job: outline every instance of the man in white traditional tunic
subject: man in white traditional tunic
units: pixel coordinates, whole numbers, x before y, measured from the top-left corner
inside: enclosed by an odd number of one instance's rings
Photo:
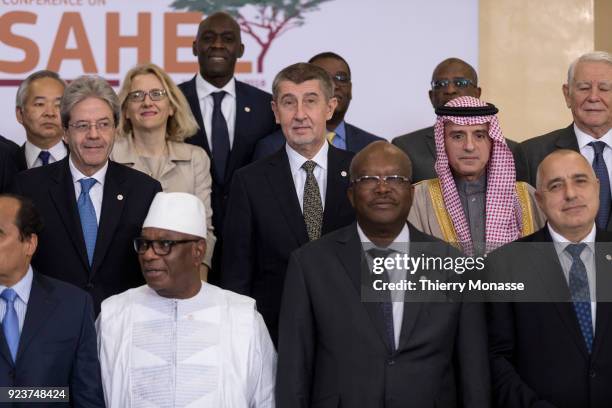
[[[274,390],[276,366],[276,353],[261,315],[256,311],[254,299],[224,290],[199,280],[199,266],[206,249],[206,218],[203,203],[196,197],[186,193],[157,193],[142,227],[142,236],[134,242],[147,285],[105,299],[97,322],[99,351],[106,404],[110,407],[232,407],[274,407]]]

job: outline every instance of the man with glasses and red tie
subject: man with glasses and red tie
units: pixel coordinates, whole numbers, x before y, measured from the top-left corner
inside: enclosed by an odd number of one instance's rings
[[[337,148],[355,153],[374,141],[383,139],[344,121],[352,98],[351,70],[345,59],[336,53],[330,52],[323,52],[312,57],[308,62],[324,69],[332,77],[334,85],[334,96],[338,103],[331,118],[326,123],[328,141]],[[253,158],[254,161],[272,154],[279,150],[286,143],[281,129],[261,139],[257,144]]]
[[[145,174],[108,160],[113,144],[120,111],[117,95],[105,80],[94,76],[84,76],[75,80],[66,88],[60,108],[65,141],[71,149],[68,157],[43,168],[30,169],[17,176],[11,190],[32,199],[43,216],[46,227],[39,237],[39,248],[31,263],[38,272],[73,284],[88,291],[93,298],[96,314],[102,300],[112,295],[142,284],[142,277],[137,271],[137,258],[130,248],[132,240],[138,233],[154,195],[161,190],[160,184]]]
[[[254,408],[273,408],[276,365],[276,353],[261,315],[257,312],[254,300],[200,281],[199,267],[205,254],[207,233],[205,208],[199,197],[186,193],[157,193],[142,227],[141,236],[134,240],[134,248],[147,284],[112,297],[103,302],[101,313],[97,321],[99,352],[106,403],[109,408],[180,406]]]
[[[431,87],[429,91],[429,98],[434,110],[445,105],[449,100],[462,96],[471,96],[480,99],[481,89],[478,85],[478,78],[475,69],[468,63],[458,58],[448,58],[437,65],[432,74]],[[394,138],[392,143],[399,147],[411,158],[413,166],[413,182],[416,183],[420,181],[436,177],[434,166],[436,158],[436,150],[434,140],[434,130],[432,126]],[[514,155],[517,143],[506,138],[507,143]]]

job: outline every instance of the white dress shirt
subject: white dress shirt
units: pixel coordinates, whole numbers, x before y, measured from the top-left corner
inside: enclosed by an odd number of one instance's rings
[[[405,295],[404,291],[394,291],[391,296],[401,295],[402,301],[393,301],[392,306],[394,333],[395,347],[397,349],[399,345],[404,309],[404,303],[403,296]],[[393,241],[387,248],[399,253],[409,255],[409,248],[410,236],[407,222]],[[407,269],[396,269],[387,270],[389,277],[389,282],[399,282],[407,278]],[[365,250],[377,247],[375,246],[363,231],[358,222],[357,225],[357,230],[364,249]]]
[[[18,318],[20,334],[22,331],[27,310],[27,306],[31,290],[33,277],[33,271],[30,265],[28,270],[22,279],[12,286],[12,289],[16,292],[17,296],[14,302],[14,307]],[[3,321],[6,311],[6,301],[0,299],[0,322]],[[0,285],[0,294],[8,287]]]
[[[285,146],[289,161],[290,168],[300,206],[303,212],[304,188],[307,176],[306,170],[301,167],[308,159],[300,154],[286,143]],[[313,173],[318,185],[321,197],[322,208],[324,209],[325,205],[325,199],[326,195],[328,164],[327,166],[329,145],[326,141],[315,156],[311,159],[318,165],[314,168]]]
[[[580,257],[586,268],[591,302],[591,311],[592,317],[593,333],[595,332],[596,312],[596,266],[594,248],[595,244],[596,230],[594,223],[592,229],[589,233],[580,243],[588,244],[581,253]],[[558,257],[561,264],[565,279],[569,286],[569,272],[573,261],[571,256],[565,249],[569,244],[573,243],[558,233],[547,223],[548,230],[553,240]]]
[[[218,88],[208,82],[198,73],[196,77],[196,90],[200,106],[205,131],[207,139],[211,152],[213,148],[212,143],[212,119],[214,104],[212,93],[222,91],[227,92],[221,103],[221,110],[227,124],[229,138],[230,150],[233,146],[236,116],[236,90],[235,79],[233,78],[222,88]]]
[[[27,167],[28,169],[42,166],[42,161],[39,157],[40,152],[44,150],[27,141],[25,143],[25,155]],[[49,160],[49,164],[63,159],[68,153],[66,147],[61,140],[59,142],[47,150],[50,154]]]
[[[574,128],[580,153],[592,164],[595,156],[594,147],[587,145],[592,142],[600,141],[606,144],[603,153],[604,160],[606,164],[611,182],[612,184],[612,129],[605,134],[601,138],[597,139],[589,135],[582,131],[574,124]]]
[[[81,185],[79,181],[84,178],[94,178],[98,181],[90,188],[89,195],[95,210],[98,226],[100,222],[101,207],[102,203],[105,178],[108,167],[108,159],[104,166],[90,177],[86,176],[77,169],[70,158],[69,163],[70,173],[71,171],[75,192],[75,199],[77,202],[81,192]]]

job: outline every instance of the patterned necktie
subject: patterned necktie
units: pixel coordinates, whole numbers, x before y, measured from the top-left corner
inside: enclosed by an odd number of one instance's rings
[[[580,257],[580,255],[587,244],[582,243],[580,244],[570,244],[564,249],[572,256],[572,264],[569,273],[569,288],[580,329],[584,338],[588,352],[591,353],[593,340],[593,332],[590,297],[589,285],[586,268]]]
[[[2,323],[3,332],[12,357],[14,363],[15,362],[18,348],[20,335],[19,330],[19,323],[16,311],[15,312],[14,304],[17,294],[12,288],[6,288],[0,295],[1,298],[5,300],[6,304],[5,314]]]
[[[303,215],[305,220],[308,236],[310,241],[318,239],[321,235],[322,222],[323,216],[323,210],[319,187],[313,172],[316,165],[315,161],[308,160],[301,166],[307,173],[306,181],[304,186],[303,203]]]
[[[49,164],[50,153],[47,151],[41,150],[38,156],[39,157],[41,161],[43,166]]]
[[[93,185],[96,183],[96,179],[92,178],[84,178],[79,180],[81,187],[81,192],[78,199],[77,204],[78,209],[81,222],[82,230],[86,246],[89,264],[91,267],[93,258],[97,237],[97,233],[98,227],[95,209],[90,197],[89,192]]]
[[[396,349],[395,344],[395,337],[393,317],[393,304],[389,301],[379,303],[382,311],[388,345],[393,353]],[[389,249],[372,248],[367,251],[372,258],[387,258],[393,251]],[[389,282],[390,278],[388,273],[389,272],[385,270],[383,277],[385,281]]]
[[[211,126],[212,136],[211,134],[212,144],[212,159],[213,165],[218,182],[223,183],[225,176],[225,171],[230,151],[229,133],[225,117],[223,115],[221,108],[222,101],[226,94],[225,90],[211,94],[214,102]]]
[[[609,218],[611,206],[611,190],[608,170],[603,157],[603,152],[606,145],[604,142],[592,142],[588,144],[593,147],[595,154],[592,166],[595,173],[600,182],[600,190],[599,194],[600,202],[599,209],[597,215],[596,222],[598,229],[606,230]]]

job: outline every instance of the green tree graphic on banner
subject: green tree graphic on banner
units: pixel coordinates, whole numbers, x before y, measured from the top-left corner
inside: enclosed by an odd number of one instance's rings
[[[198,11],[208,16],[217,11],[225,11],[234,17],[239,24],[242,32],[250,36],[260,45],[261,49],[257,59],[257,72],[263,72],[263,63],[266,55],[273,41],[282,34],[289,30],[303,25],[305,20],[304,16],[306,12],[316,11],[321,3],[332,0],[201,0],[176,0],[169,6],[177,10]],[[249,13],[249,19],[243,14],[244,8],[249,6],[255,9],[255,13]]]

